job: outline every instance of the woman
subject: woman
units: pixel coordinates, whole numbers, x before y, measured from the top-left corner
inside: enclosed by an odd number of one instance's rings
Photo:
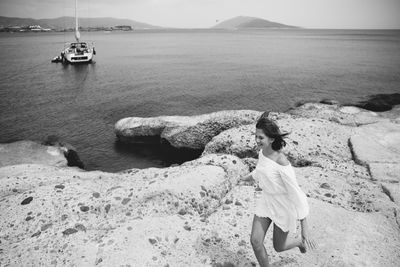
[[[309,208],[306,196],[299,187],[295,175],[294,170],[286,157],[281,150],[287,143],[282,139],[288,134],[282,134],[277,125],[265,116],[261,116],[256,125],[256,133],[255,137],[258,148],[260,149],[258,162],[254,171],[240,180],[248,182],[255,181],[258,185],[255,192],[255,213],[253,221],[251,236],[251,243],[256,257],[261,267],[269,266],[268,259],[268,255],[263,244],[266,233],[271,223],[274,222],[273,237],[273,241],[274,249],[279,252],[298,247],[302,253],[306,252],[307,247],[315,248],[315,243],[310,238],[306,217],[309,212]],[[288,232],[296,232],[296,223],[298,219],[301,223],[301,238],[292,238],[288,237]]]

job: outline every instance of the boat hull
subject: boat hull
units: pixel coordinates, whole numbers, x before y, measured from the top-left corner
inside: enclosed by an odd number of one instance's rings
[[[72,64],[77,63],[89,63],[92,61],[93,57],[93,53],[85,53],[81,54],[69,53],[64,53],[63,57],[65,62],[68,63]]]
[[[62,57],[64,62],[67,63],[73,64],[78,63],[90,63],[92,60],[95,53],[94,46],[85,42],[77,42],[75,43],[71,43],[66,46],[65,47],[61,54]]]

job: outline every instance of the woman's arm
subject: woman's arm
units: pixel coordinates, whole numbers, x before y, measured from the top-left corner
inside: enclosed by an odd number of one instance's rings
[[[309,229],[306,218],[302,218],[304,219],[300,220],[301,226],[301,233],[302,243],[308,247],[312,249],[314,249],[316,248],[316,244],[312,238],[311,240],[311,237],[309,233]]]

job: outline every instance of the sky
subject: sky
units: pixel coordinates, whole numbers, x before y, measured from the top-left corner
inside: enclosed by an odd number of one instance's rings
[[[105,17],[124,18],[163,27],[190,28],[209,28],[225,20],[238,16],[247,16],[260,18],[280,23],[307,28],[356,29],[400,29],[400,0],[79,0],[78,12],[80,17]],[[31,18],[52,18],[74,15],[74,0],[0,0],[0,16]]]

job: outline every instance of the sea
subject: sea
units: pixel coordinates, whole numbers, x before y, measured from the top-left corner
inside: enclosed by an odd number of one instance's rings
[[[43,141],[48,135],[55,135],[75,147],[87,169],[114,172],[134,168],[165,167],[174,164],[174,160],[158,144],[148,145],[141,144],[128,146],[119,144],[114,133],[114,123],[125,117],[148,117],[170,115],[195,115],[224,110],[246,109],[283,112],[299,103],[333,98],[343,104],[355,103],[377,94],[400,93],[400,30],[324,30],[318,29],[218,30],[214,29],[162,30],[136,30],[128,32],[81,32],[82,41],[94,41],[97,53],[94,63],[86,65],[65,65],[49,61],[59,54],[65,43],[74,40],[73,33],[0,33],[0,144],[21,140]]]

